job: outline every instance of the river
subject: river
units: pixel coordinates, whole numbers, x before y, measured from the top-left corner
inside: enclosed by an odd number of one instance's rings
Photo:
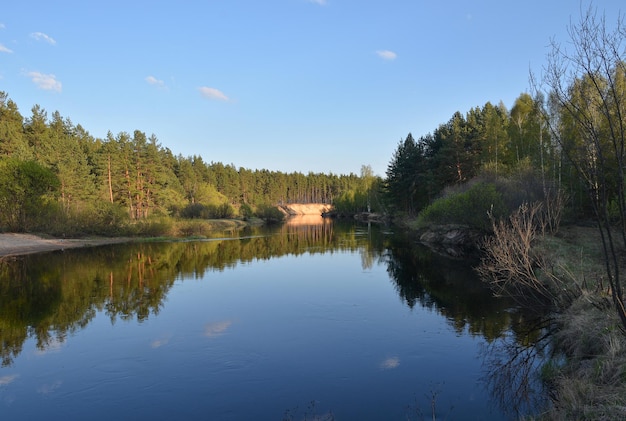
[[[0,262],[0,411],[2,419],[151,420],[188,419],[213,420],[508,420],[535,409],[542,390],[533,377],[541,356],[524,327],[529,316],[505,300],[494,298],[471,270],[472,262],[442,258],[390,228],[301,217],[275,228],[250,228],[201,240],[135,243],[35,254]]]

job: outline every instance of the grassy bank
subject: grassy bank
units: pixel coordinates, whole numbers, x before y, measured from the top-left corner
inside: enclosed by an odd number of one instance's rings
[[[557,355],[542,368],[542,377],[552,389],[554,407],[536,419],[577,420],[626,420],[626,337],[611,301],[603,259],[602,244],[598,230],[592,227],[564,226],[555,235],[542,237],[535,246],[535,252],[544,256],[551,264],[550,268],[561,275],[565,287],[580,286],[581,293],[571,304],[556,316],[557,327],[551,339]],[[623,274],[626,267],[624,258],[621,263]]]

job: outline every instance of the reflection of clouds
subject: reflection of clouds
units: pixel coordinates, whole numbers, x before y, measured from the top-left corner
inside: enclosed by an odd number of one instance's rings
[[[204,330],[204,335],[211,338],[219,336],[225,332],[231,325],[233,321],[228,320],[224,321],[216,322],[206,324]]]
[[[4,386],[9,384],[11,383],[19,377],[19,374],[15,374],[13,375],[9,375],[0,377],[0,386]]]
[[[165,345],[169,342],[170,338],[171,337],[167,336],[155,340],[151,342],[150,347],[151,345],[151,348],[155,349]]]
[[[391,357],[382,361],[381,365],[380,363],[380,368],[385,370],[389,369],[393,369],[397,368],[400,364],[400,361],[398,357]]]
[[[38,388],[38,393],[45,395],[51,394],[52,393],[59,389],[63,382],[59,380],[51,384],[45,384]]]

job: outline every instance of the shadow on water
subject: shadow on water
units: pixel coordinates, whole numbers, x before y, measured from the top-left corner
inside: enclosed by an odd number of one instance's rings
[[[159,314],[165,304],[168,293],[177,281],[185,279],[202,279],[208,272],[224,270],[252,262],[281,256],[349,251],[360,253],[362,267],[366,269],[383,262],[400,298],[411,309],[418,305],[442,314],[458,334],[467,333],[484,341],[483,353],[485,372],[484,380],[501,407],[515,415],[531,413],[543,404],[541,384],[533,377],[546,350],[543,335],[546,326],[533,326],[535,318],[504,299],[495,299],[471,268],[474,262],[444,258],[419,245],[412,238],[392,234],[378,226],[323,220],[309,221],[293,220],[276,228],[249,228],[218,238],[204,240],[126,244],[31,255],[0,262],[0,355],[3,367],[11,366],[21,352],[26,340],[33,338],[38,349],[43,350],[64,342],[74,333],[84,328],[101,312],[107,315],[113,325],[118,320],[136,320],[141,323]],[[285,413],[286,419],[297,415]]]

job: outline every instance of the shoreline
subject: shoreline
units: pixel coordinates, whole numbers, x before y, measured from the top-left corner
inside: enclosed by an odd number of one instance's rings
[[[114,237],[110,238],[102,237],[79,239],[79,238],[66,239],[54,238],[45,238],[32,234],[10,233],[0,233],[0,259],[4,258],[44,252],[62,250],[71,248],[90,247],[103,245],[124,243],[132,241],[129,237]]]

